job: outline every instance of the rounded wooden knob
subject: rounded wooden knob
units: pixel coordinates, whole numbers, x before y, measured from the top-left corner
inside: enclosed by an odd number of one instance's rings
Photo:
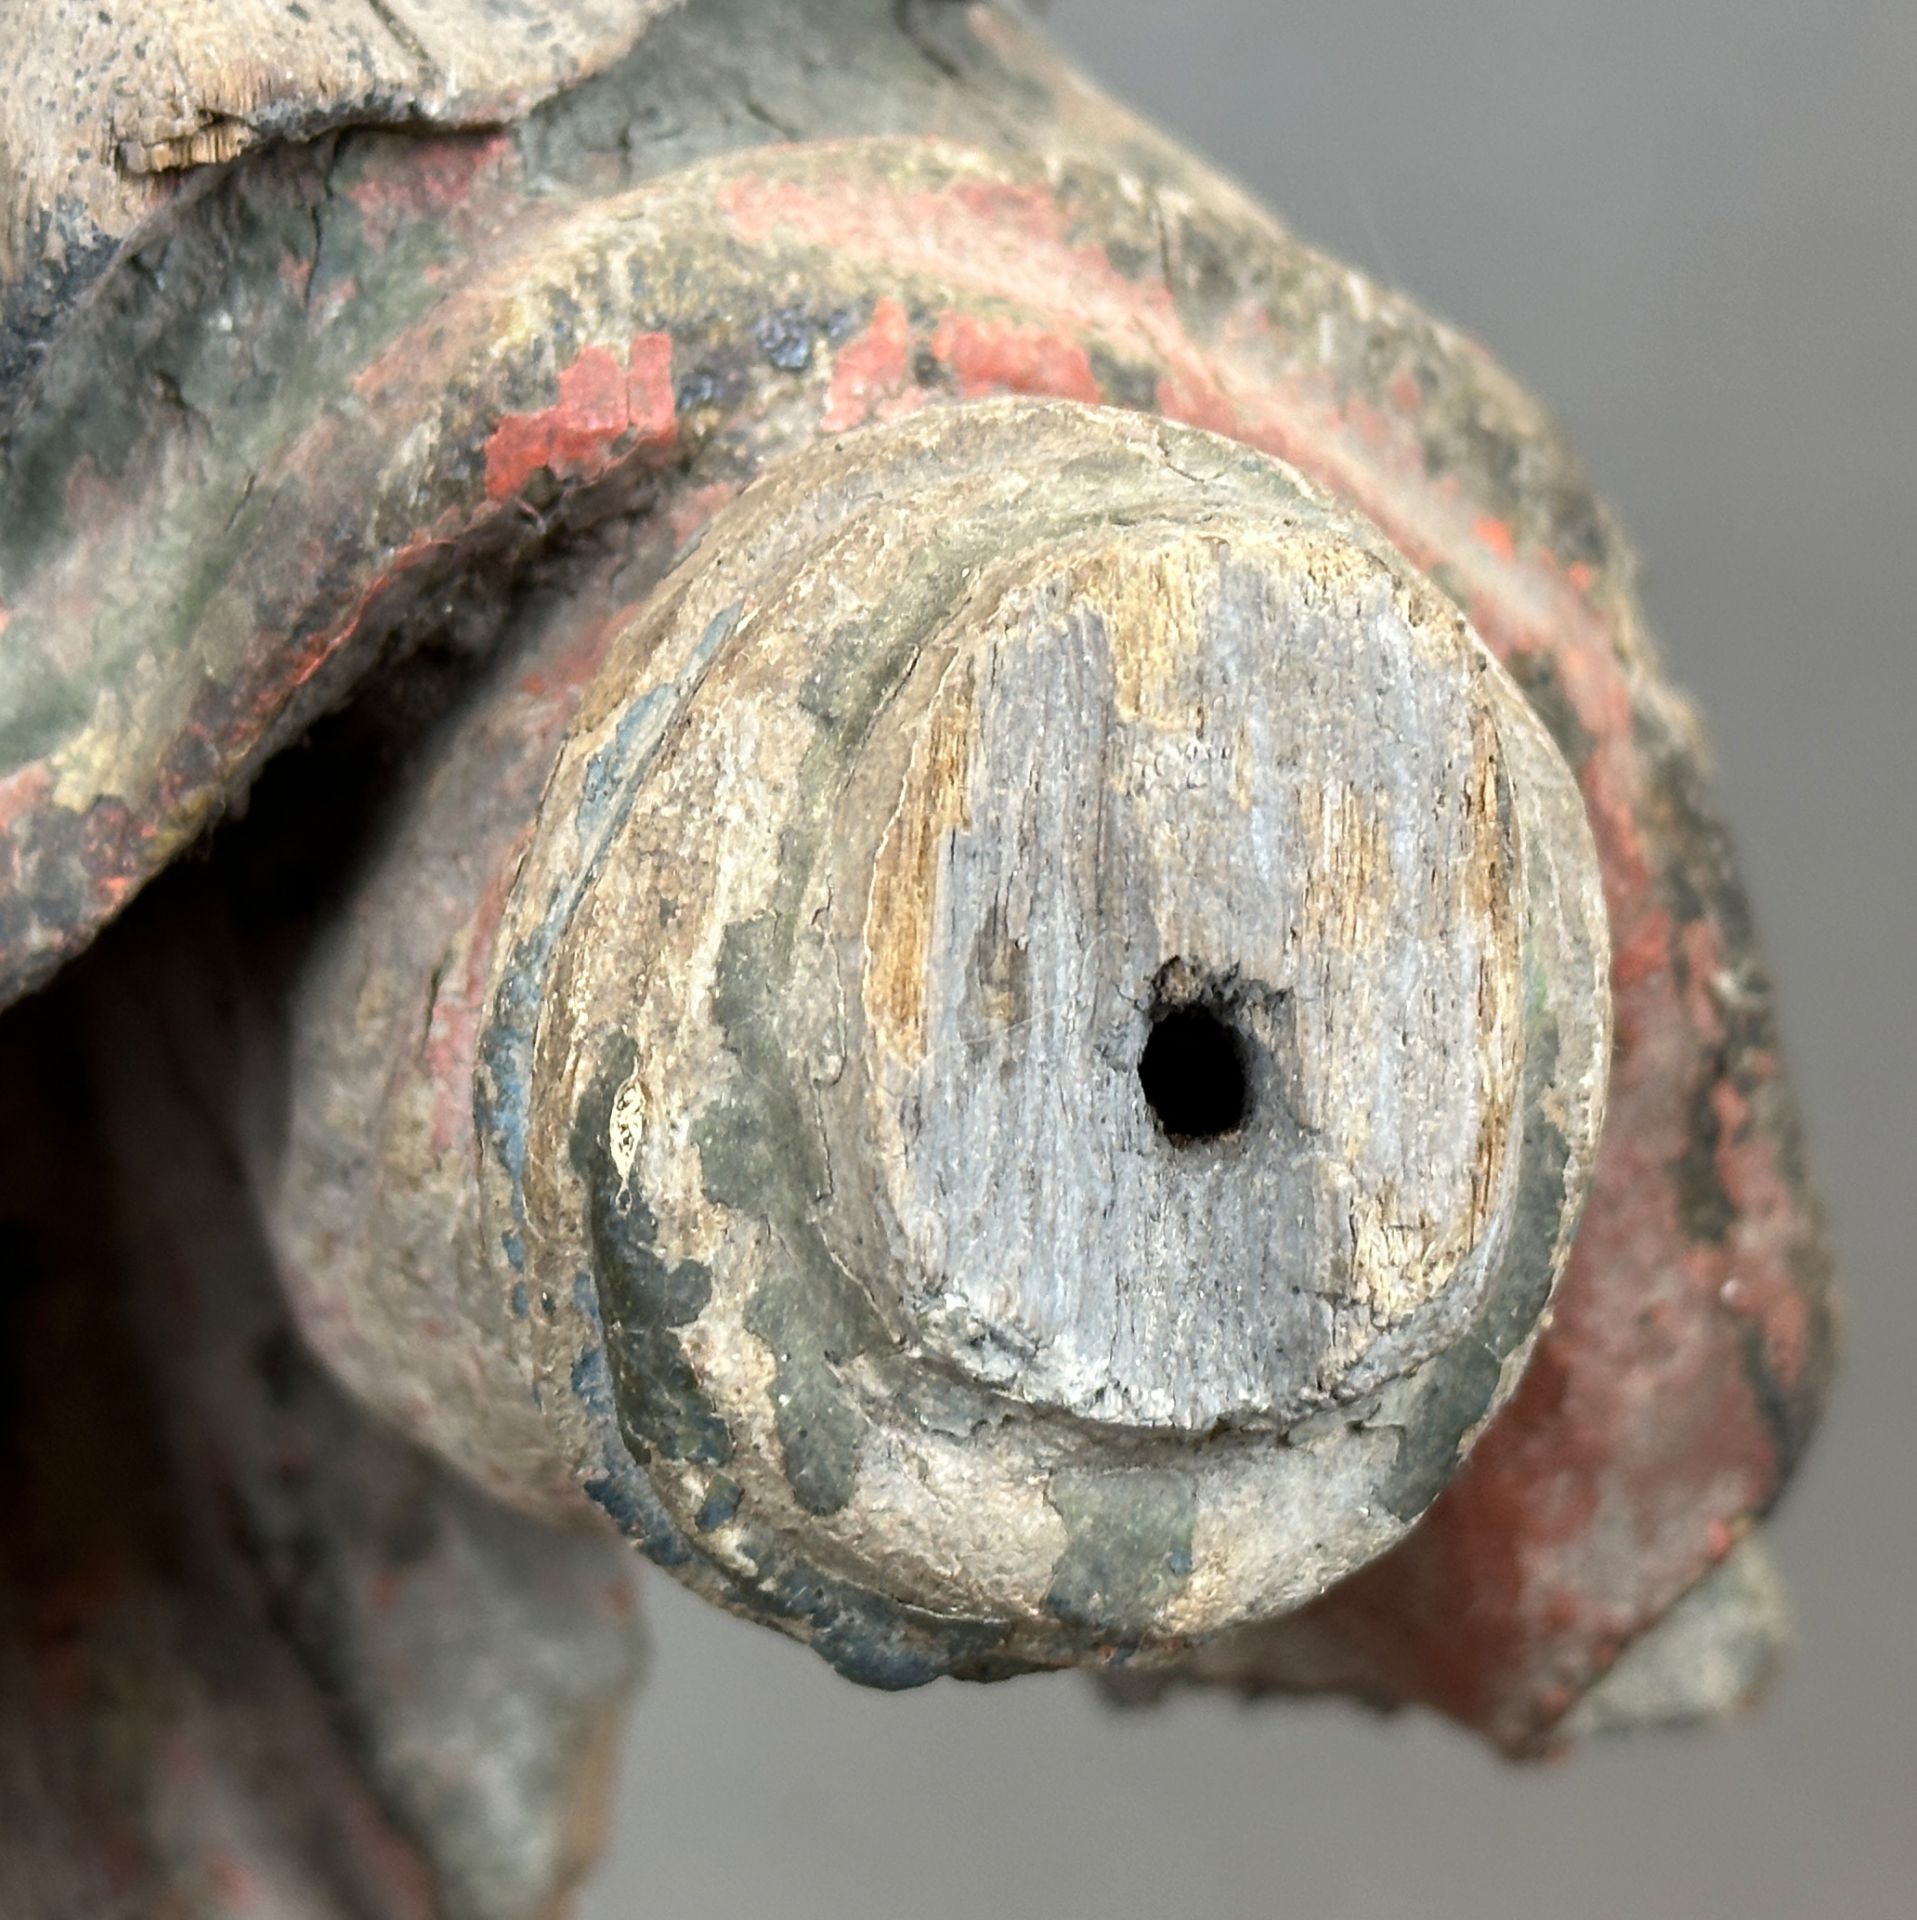
[[[1556,750],[1453,607],[1361,521],[1276,463],[1189,429],[1064,403],[1005,402],[926,413],[795,457],[723,514],[601,666],[550,782],[506,918],[482,1076],[486,1231],[500,1285],[535,1296],[553,1417],[577,1423],[596,1497],[661,1554],[881,1682],[1169,1646],[1296,1605],[1393,1540],[1433,1496],[1514,1378],[1563,1256],[1597,1131],[1608,1045],[1603,914],[1583,808]]]
[[[1425,1356],[1469,1307],[1516,1197],[1524,920],[1511,789],[1481,662],[1453,618],[1407,606],[1390,569],[1306,507],[1205,497],[1174,473],[1170,497],[1112,525],[1044,490],[1006,553],[991,496],[955,505],[969,552],[994,562],[907,668],[835,801],[822,909],[845,1009],[800,996],[785,1017],[846,1058],[819,1096],[834,1193],[825,1235],[925,1357],[1027,1403],[1119,1429],[1284,1428]],[[1125,473],[1121,494],[1164,489],[1150,471]]]

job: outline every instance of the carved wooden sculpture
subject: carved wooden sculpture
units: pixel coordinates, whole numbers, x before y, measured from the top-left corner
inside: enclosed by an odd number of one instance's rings
[[[1659,675],[1618,537],[1543,413],[1471,344],[1320,255],[1088,87],[998,6],[747,0],[611,8],[314,6],[290,48],[234,65],[252,7],[208,0],[120,24],[54,6],[0,115],[11,207],[0,277],[0,982],[37,988],[323,719],[204,865],[169,876],[81,966],[6,1021],[11,1334],[0,1777],[36,1816],[0,1853],[31,1913],[532,1915],[582,1871],[631,1652],[623,1535],[684,1581],[882,1687],[1084,1664],[1133,1696],[1180,1678],[1428,1703],[1521,1753],[1590,1728],[1719,1710],[1750,1692],[1776,1648],[1776,1597],[1752,1536],[1814,1423],[1829,1367],[1827,1272],[1750,932],[1686,708]],[[141,1482],[127,1521],[73,1495],[76,1434],[92,1472]]]

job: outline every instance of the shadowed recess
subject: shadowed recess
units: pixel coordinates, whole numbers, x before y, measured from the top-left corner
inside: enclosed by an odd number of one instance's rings
[[[1140,1058],[1138,1072],[1143,1093],[1160,1127],[1175,1145],[1190,1145],[1236,1132],[1248,1119],[1250,1104],[1243,1037],[1215,1010],[1196,1004],[1170,1008],[1156,1016]]]

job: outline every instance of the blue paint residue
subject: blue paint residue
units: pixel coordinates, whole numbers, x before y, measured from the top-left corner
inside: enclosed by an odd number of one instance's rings
[[[687,375],[678,385],[676,399],[678,412],[688,412],[718,402],[723,392],[722,382],[710,369],[700,368]]]
[[[712,617],[679,682],[655,689],[623,714],[612,739],[587,763],[576,827],[581,844],[567,883],[557,890],[536,932],[516,943],[501,980],[479,1048],[482,1071],[476,1078],[475,1117],[479,1134],[508,1174],[514,1227],[502,1235],[501,1247],[516,1273],[524,1266],[526,1124],[539,1005],[539,984],[546,976],[552,955],[611,839],[629,815],[632,799],[671,719],[701,681],[716,652],[737,626],[742,608],[736,601]]]
[[[583,1492],[656,1563],[669,1567],[686,1565],[694,1556],[692,1548],[671,1521],[650,1484],[627,1467],[611,1466],[584,1483]]]
[[[573,1294],[575,1305],[595,1331],[603,1335],[603,1324],[595,1284],[589,1270],[580,1270],[574,1275]]]
[[[616,1416],[616,1406],[612,1395],[610,1379],[603,1350],[596,1347],[582,1352],[571,1370],[570,1384],[573,1393],[595,1417],[610,1418]]]
[[[695,1517],[695,1526],[701,1532],[709,1532],[730,1522],[738,1510],[741,1500],[741,1489],[730,1480],[722,1478],[714,1482]]]
[[[589,869],[603,847],[608,811],[623,791],[629,795],[635,742],[663,716],[662,709],[677,706],[673,687],[658,687],[636,701],[624,712],[610,740],[589,758],[583,777],[576,821],[582,839],[591,836],[600,840],[586,864]]]
[[[812,319],[802,308],[793,307],[775,311],[761,318],[754,328],[754,339],[768,362],[784,371],[797,373],[806,370],[812,361],[814,329]]]
[[[525,1162],[524,1110],[528,1093],[532,1047],[538,1011],[538,997],[531,968],[535,957],[534,942],[523,940],[515,946],[497,994],[480,1048],[481,1073],[476,1086],[475,1117],[481,1134],[513,1179],[515,1219],[523,1226],[524,1218],[518,1195]]]

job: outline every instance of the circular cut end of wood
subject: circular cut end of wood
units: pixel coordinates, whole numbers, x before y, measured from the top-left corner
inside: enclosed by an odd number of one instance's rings
[[[521,1036],[510,1072],[492,1072],[487,1208],[503,1283],[573,1304],[546,1317],[553,1380],[601,1406],[600,1501],[695,1581],[813,1638],[847,1670],[883,1681],[1158,1651],[1301,1603],[1392,1542],[1436,1494],[1515,1379],[1563,1259],[1597,1135],[1607,1052],[1604,919],[1584,811],[1560,758],[1458,613],[1365,523],[1274,462],[1188,429],[1058,402],[934,410],[799,456],[728,508],[605,663],[559,763],[507,919],[493,1033]]]
[[[833,1208],[835,1254],[875,1282],[922,1354],[1016,1398],[1098,1423],[1207,1432],[1223,1424],[1281,1429],[1335,1400],[1356,1367],[1406,1367],[1455,1335],[1514,1202],[1522,1064],[1522,899],[1514,813],[1484,657],[1440,603],[1407,604],[1391,571],[1334,527],[1270,526],[1192,505],[1140,524],[1067,527],[1000,555],[915,661],[867,737],[833,818],[832,945],[848,991],[847,1067],[823,1096],[844,1203]]]

